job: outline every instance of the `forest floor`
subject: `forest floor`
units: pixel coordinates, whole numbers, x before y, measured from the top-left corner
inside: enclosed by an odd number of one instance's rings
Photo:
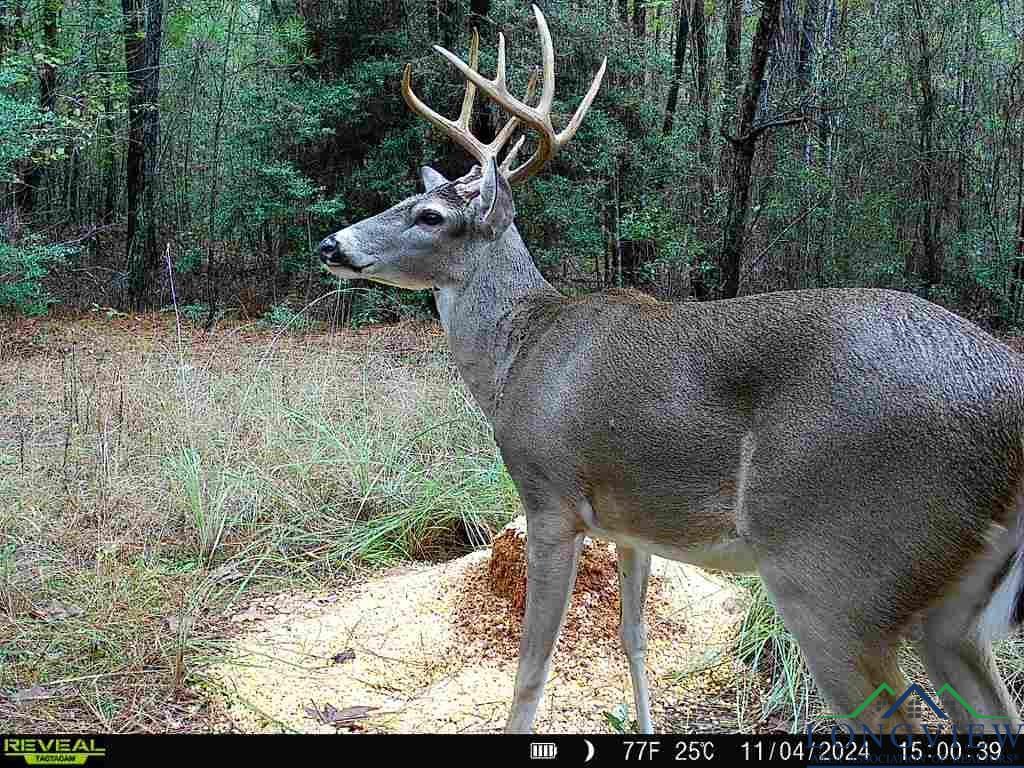
[[[488,430],[450,365],[439,327],[415,323],[364,330],[286,329],[250,324],[220,325],[208,334],[169,312],[133,316],[102,309],[87,317],[10,320],[0,323],[0,730],[8,732],[209,731],[217,716],[203,690],[203,670],[218,657],[235,627],[228,619],[256,595],[349,583],[394,562],[445,560],[483,545],[516,511],[515,495]]]
[[[128,315],[101,309],[85,317],[4,320],[0,327],[0,732],[204,732],[227,727],[207,672],[222,661],[241,625],[232,619],[254,604],[284,594],[342,589],[398,563],[446,561],[483,546],[518,512],[518,501],[485,421],[458,379],[439,327],[425,322],[358,330],[228,323],[206,332],[171,313]],[[715,730],[740,730],[737,711],[758,712],[781,691],[790,703],[780,700],[743,725],[761,730],[786,729],[789,716],[816,711],[815,698],[777,619],[762,607],[760,616],[745,622],[746,652],[763,672],[737,702],[679,702],[678,722],[658,727],[694,730],[700,722],[714,723]],[[629,728],[624,712],[608,714],[609,729]]]

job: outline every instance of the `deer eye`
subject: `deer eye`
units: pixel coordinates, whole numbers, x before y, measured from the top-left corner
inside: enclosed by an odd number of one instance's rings
[[[419,213],[416,219],[417,224],[424,224],[430,226],[437,226],[444,222],[444,217],[439,213],[433,210],[428,209]]]

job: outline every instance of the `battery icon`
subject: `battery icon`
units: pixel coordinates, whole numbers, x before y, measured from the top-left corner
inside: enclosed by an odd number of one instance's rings
[[[530,758],[535,760],[546,759],[555,759],[557,754],[557,744],[549,742],[530,742]]]

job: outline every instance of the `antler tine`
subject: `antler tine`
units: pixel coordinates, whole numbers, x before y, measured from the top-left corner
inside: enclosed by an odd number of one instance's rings
[[[489,156],[488,148],[473,136],[469,129],[476,89],[476,85],[468,79],[458,121],[449,120],[430,108],[416,96],[411,87],[412,66],[408,63],[403,73],[402,88],[402,95],[411,110],[422,116],[461,146],[483,166]],[[479,37],[478,32],[475,27],[470,45],[470,65],[475,72],[479,59]]]
[[[555,83],[554,62],[554,48],[551,43],[551,32],[540,8],[535,5],[534,10],[541,36],[544,60],[544,89],[541,93],[541,99],[536,111],[543,120],[543,124],[529,123],[541,133],[542,140],[535,153],[523,164],[506,174],[510,183],[524,180],[538,172],[564,145],[568,143],[579,129],[601,86],[608,60],[607,56],[601,60],[601,64],[587,92],[565,129],[555,136],[555,130],[551,123],[551,103],[554,96]],[[510,157],[515,153],[509,153]]]
[[[507,94],[506,77],[506,56],[505,39],[503,33],[499,32],[499,39],[498,54],[496,68],[496,76],[493,82],[498,89]]]
[[[427,106],[416,96],[411,87],[411,77],[412,67],[409,63],[404,70],[402,86],[402,94],[406,102],[412,111],[422,116],[432,124],[459,144],[482,164],[486,158],[483,145],[467,130],[463,128],[457,123],[444,117]]]
[[[607,61],[606,57],[602,62],[601,66],[584,98],[581,102],[566,128],[558,134],[557,139],[559,147],[564,146],[576,133],[597,94],[605,72]]]
[[[526,135],[522,135],[509,152],[499,168],[500,172],[507,177],[509,176],[509,171],[526,139]]]
[[[489,146],[494,147],[495,155],[500,151],[519,124],[519,118],[512,116]],[[525,134],[515,143],[500,166],[500,170],[503,174],[507,175],[518,153],[525,141]],[[524,103],[528,104],[533,98],[538,82],[538,74],[534,70],[528,82]]]
[[[463,103],[457,123],[462,129],[468,130],[472,114],[475,95],[476,87],[472,82],[467,80],[466,85]],[[470,61],[469,66],[474,70],[478,70],[479,56],[479,37],[478,30],[474,27],[470,45],[470,50],[469,57]]]
[[[519,124],[519,119],[513,115],[491,143],[485,145],[472,134],[470,127],[477,85],[473,79],[466,77],[466,87],[460,114],[456,121],[450,120],[431,109],[416,96],[411,87],[411,65],[407,65],[403,74],[402,95],[411,109],[422,116],[459,144],[483,166],[489,159],[499,153]],[[476,73],[479,62],[479,32],[474,28],[470,48],[468,65],[449,52],[442,49],[444,53],[461,68]],[[505,85],[505,55],[503,37],[499,46],[497,83],[507,92]],[[530,93],[535,86],[531,81]]]
[[[537,108],[538,113],[548,118],[553,101],[555,84],[554,77],[554,53],[552,40],[549,28],[542,11],[534,4],[533,8],[541,40],[543,72],[543,85],[541,98]]]

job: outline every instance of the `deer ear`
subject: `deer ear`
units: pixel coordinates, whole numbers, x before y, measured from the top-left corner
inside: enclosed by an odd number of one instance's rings
[[[485,166],[477,200],[480,227],[487,238],[496,241],[513,222],[515,212],[510,186],[507,180],[498,169],[496,159],[491,157]]]
[[[428,166],[423,166],[420,170],[420,174],[421,180],[427,193],[433,189],[449,182],[449,180],[441,174]]]

